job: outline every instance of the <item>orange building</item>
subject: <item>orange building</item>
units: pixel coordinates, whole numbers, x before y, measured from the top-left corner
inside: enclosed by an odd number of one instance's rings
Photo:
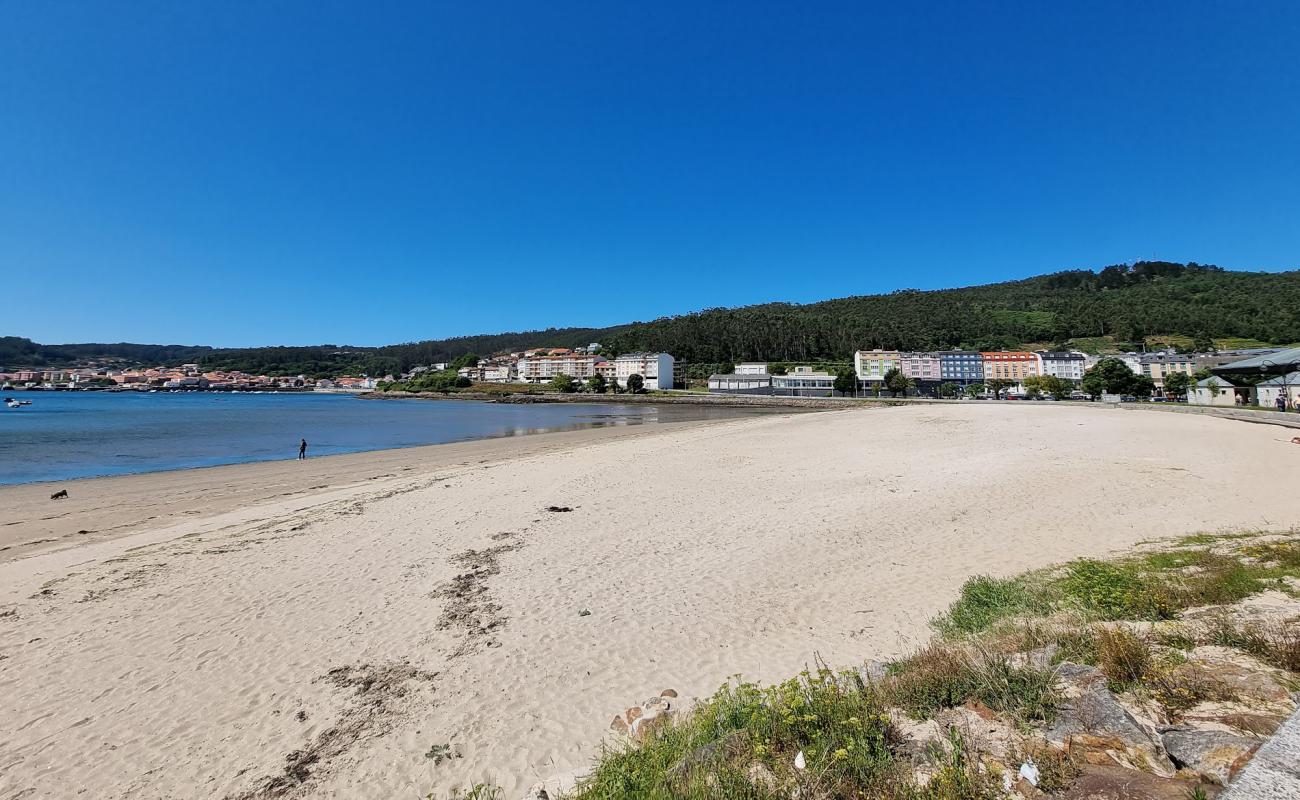
[[[1019,383],[1026,377],[1043,374],[1041,358],[1037,353],[1022,351],[1002,351],[998,352],[981,352],[985,380],[999,379]]]

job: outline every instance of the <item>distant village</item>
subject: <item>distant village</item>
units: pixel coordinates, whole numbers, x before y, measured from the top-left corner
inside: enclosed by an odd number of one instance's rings
[[[1038,378],[1050,378],[1070,389],[1070,396],[1082,399],[1085,375],[1104,359],[1116,360],[1154,389],[1152,397],[1204,405],[1253,405],[1293,409],[1300,405],[1300,349],[1260,348],[1182,354],[1173,350],[1095,355],[1077,351],[937,351],[859,350],[853,354],[851,388],[845,392],[845,369],[834,372],[813,366],[757,362],[736,364],[731,372],[712,374],[698,387],[688,387],[682,362],[667,353],[635,352],[606,357],[599,343],[573,348],[537,348],[487,357],[454,369],[460,384],[554,384],[558,379],[582,392],[594,386],[651,391],[696,388],[715,394],[805,397],[904,395],[928,397],[957,396],[1027,399],[1041,397]],[[450,374],[451,363],[431,363],[397,376],[344,376],[313,380],[303,376],[252,375],[237,371],[203,371],[197,363],[167,368],[129,369],[94,367],[0,372],[0,385],[5,389],[186,391],[370,391],[435,374]]]
[[[130,369],[99,367],[18,370],[11,372],[0,372],[0,384],[4,389],[85,390],[113,389],[146,391],[155,390],[179,391],[186,390],[234,391],[294,391],[335,389],[361,391],[375,389],[379,380],[367,377],[343,376],[329,380],[311,380],[304,376],[280,376],[252,375],[238,371],[203,371],[198,364],[189,363],[173,367]]]

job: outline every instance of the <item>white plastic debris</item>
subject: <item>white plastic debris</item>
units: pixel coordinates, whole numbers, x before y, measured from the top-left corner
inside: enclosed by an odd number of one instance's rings
[[[1026,760],[1019,768],[1019,777],[1027,781],[1033,786],[1037,786],[1039,779],[1039,769],[1034,763],[1032,757]]]
[[[803,770],[806,769],[806,761],[805,756],[802,750],[800,750],[795,757],[794,762],[794,767],[799,770]]]

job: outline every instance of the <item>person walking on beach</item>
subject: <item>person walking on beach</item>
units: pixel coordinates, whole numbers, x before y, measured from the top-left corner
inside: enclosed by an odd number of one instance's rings
[[[304,437],[300,443],[298,455],[298,460],[305,460],[306,457],[307,443]]]

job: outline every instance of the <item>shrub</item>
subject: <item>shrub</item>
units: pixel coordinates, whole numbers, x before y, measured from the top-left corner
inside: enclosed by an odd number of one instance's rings
[[[1013,667],[1004,655],[992,653],[976,654],[954,646],[936,643],[898,664],[898,673],[884,685],[887,698],[918,718],[926,718],[941,709],[958,706],[971,699],[979,700],[992,709],[1005,712],[1025,720],[1050,719],[1054,712],[1057,697],[1052,672],[1023,667]]]
[[[1095,632],[1098,666],[1107,677],[1112,688],[1117,691],[1123,691],[1138,682],[1152,670],[1152,656],[1150,646],[1146,640],[1126,628],[1114,626],[1101,626]]]

